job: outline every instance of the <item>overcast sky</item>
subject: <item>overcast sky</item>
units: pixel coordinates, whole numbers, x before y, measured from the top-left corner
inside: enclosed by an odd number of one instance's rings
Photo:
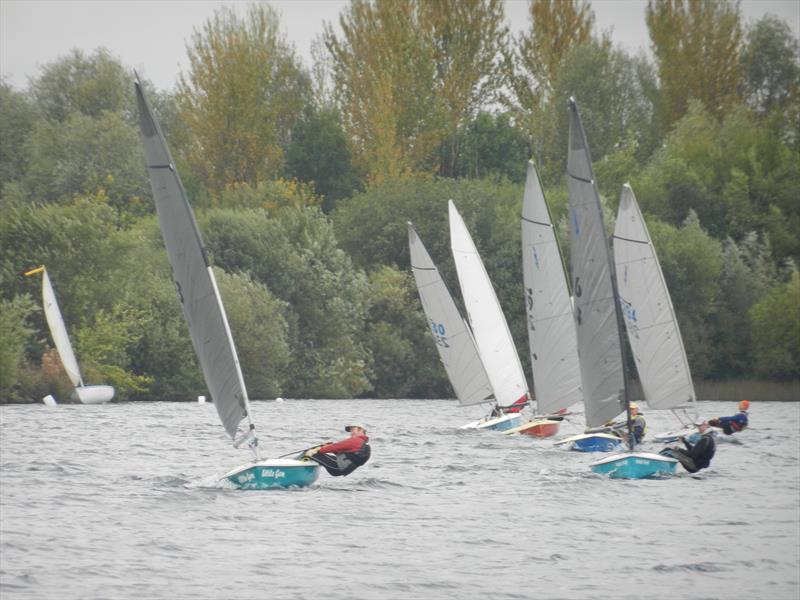
[[[127,67],[133,67],[162,90],[173,89],[179,72],[187,67],[186,42],[222,4],[237,5],[241,14],[249,3],[242,1],[199,0],[0,0],[0,74],[18,90],[27,87],[29,78],[39,76],[41,67],[67,54],[70,49],[79,48],[88,53],[99,47],[105,47]],[[322,32],[323,22],[336,23],[345,0],[270,0],[270,4],[280,11],[283,31],[307,66],[311,64],[310,44]],[[602,30],[613,29],[613,40],[634,54],[650,46],[644,19],[645,0],[593,0],[591,4],[596,16],[596,24]],[[741,5],[745,23],[753,22],[768,12],[788,22],[796,36],[800,36],[800,0],[742,0]],[[510,27],[515,33],[527,27],[527,0],[506,0],[506,13]]]

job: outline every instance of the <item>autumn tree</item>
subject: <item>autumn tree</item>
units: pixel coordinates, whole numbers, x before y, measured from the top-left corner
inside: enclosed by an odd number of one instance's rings
[[[323,37],[332,59],[334,93],[342,115],[343,125],[351,138],[356,161],[373,181],[415,171],[433,172],[439,167],[437,154],[443,141],[491,99],[500,84],[500,52],[505,34],[502,5],[498,0],[440,0],[429,2],[418,0],[354,0],[340,18],[342,34],[339,38],[328,24]]]
[[[567,55],[574,49],[591,40],[594,23],[594,14],[588,2],[581,0],[533,0],[529,5],[529,29],[521,34],[506,55],[505,68],[512,96],[505,101],[514,111],[521,127],[526,130],[533,143],[533,152],[539,163],[543,161],[546,148],[558,143],[555,139],[555,122],[563,111],[565,98],[557,98],[554,92],[559,80],[562,65]],[[605,49],[610,43],[607,37],[597,42]]]
[[[309,89],[309,80],[291,47],[280,33],[277,13],[267,4],[252,5],[245,16],[240,18],[234,9],[223,7],[200,30],[195,32],[187,49],[190,63],[189,73],[180,75],[177,91],[177,101],[181,118],[186,124],[189,141],[188,158],[212,193],[218,193],[231,183],[247,183],[255,185],[281,173],[284,161],[283,148],[288,141],[290,129],[303,108]]]
[[[739,57],[743,36],[738,0],[734,2],[702,0],[647,0],[646,21],[658,70],[663,98],[662,119],[670,126],[685,114],[691,97],[699,100],[718,118],[737,100],[742,79]]]

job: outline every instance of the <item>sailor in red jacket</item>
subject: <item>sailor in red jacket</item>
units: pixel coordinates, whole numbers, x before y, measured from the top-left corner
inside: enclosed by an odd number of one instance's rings
[[[370,457],[371,452],[365,427],[361,424],[354,424],[345,426],[345,431],[350,432],[350,437],[335,443],[329,443],[309,449],[302,454],[304,459],[311,459],[323,466],[331,476],[347,476],[360,466],[366,463]]]

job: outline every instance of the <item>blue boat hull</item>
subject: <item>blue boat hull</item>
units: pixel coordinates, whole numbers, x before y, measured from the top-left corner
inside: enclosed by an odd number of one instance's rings
[[[238,467],[225,475],[224,479],[240,489],[251,490],[281,489],[306,487],[312,484],[317,480],[319,473],[319,465],[314,462],[309,462],[290,459],[272,459]]]
[[[638,479],[663,477],[675,474],[678,461],[671,458],[656,454],[641,452],[617,454],[600,460],[590,465],[592,471],[599,474],[606,475],[611,478],[628,479]]]
[[[581,452],[611,452],[620,448],[622,440],[616,436],[600,435],[586,435],[573,440],[570,449]]]

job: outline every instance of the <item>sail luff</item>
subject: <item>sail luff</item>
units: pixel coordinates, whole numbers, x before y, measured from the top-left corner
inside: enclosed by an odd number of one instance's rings
[[[574,310],[586,421],[589,427],[601,426],[627,409],[627,396],[622,347],[621,328],[613,272],[613,268],[599,195],[593,174],[588,146],[576,103],[569,99],[570,121],[567,160],[567,177],[570,217],[570,240],[572,281],[575,303]]]
[[[408,223],[409,246],[412,272],[414,276],[423,309],[428,321],[428,326],[443,365],[460,404],[465,406],[493,401],[493,393],[487,376],[468,325],[461,315],[443,279],[412,224]]]
[[[553,225],[540,183],[533,163],[529,162],[525,188],[521,223],[522,231],[522,242],[523,274],[528,325],[529,351],[533,375],[533,382],[538,411],[542,413],[551,413],[582,401],[580,366],[578,360],[576,331],[568,285],[562,256],[556,239]]]
[[[520,399],[528,396],[527,382],[506,321],[493,287],[472,239],[454,204],[451,199],[448,204],[452,250],[465,306],[480,356],[485,368],[498,405],[502,407],[510,406]]]
[[[246,416],[252,431],[253,425],[247,393],[228,322],[211,267],[190,205],[163,135],[140,85],[137,81],[135,86],[139,111],[140,132],[161,230],[177,291],[189,329],[190,336],[208,388],[223,426],[230,437],[236,439],[239,425]]]
[[[671,299],[655,249],[633,191],[626,183],[622,190],[614,236],[614,253],[617,270],[617,283],[629,340],[646,400],[650,408],[669,409],[695,402],[696,398],[687,357]]]
[[[42,295],[44,311],[51,333],[52,338],[64,368],[74,387],[83,387],[84,385],[77,360],[74,353],[58,303],[47,270],[42,268],[43,275],[42,284]]]

